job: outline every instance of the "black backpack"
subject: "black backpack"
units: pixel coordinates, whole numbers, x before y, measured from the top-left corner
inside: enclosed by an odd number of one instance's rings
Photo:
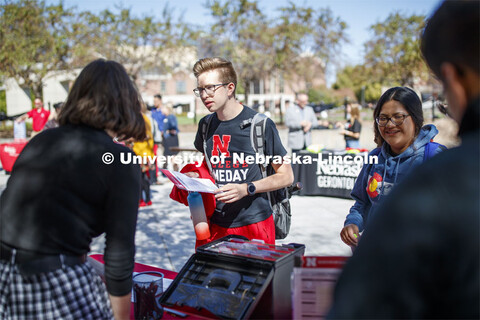
[[[293,193],[301,189],[301,183],[297,183],[274,191],[266,192],[274,215],[275,233],[275,239],[284,239],[289,233],[291,222],[291,208],[289,200]],[[265,130],[267,117],[263,114],[257,113],[253,118],[243,121],[240,125],[242,129],[251,124],[250,137],[252,148],[261,156],[265,156]],[[206,148],[206,137],[213,114],[211,114],[206,117],[202,127],[203,146],[206,162],[210,172],[214,178],[212,167],[207,155]],[[262,177],[264,178],[275,173],[273,166],[264,162],[259,165],[262,173]]]

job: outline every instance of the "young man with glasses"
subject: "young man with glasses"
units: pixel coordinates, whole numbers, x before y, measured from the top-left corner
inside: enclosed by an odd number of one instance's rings
[[[241,157],[255,156],[250,137],[251,125],[250,120],[255,116],[256,112],[237,101],[235,95],[237,83],[237,77],[232,63],[222,58],[205,58],[196,62],[193,69],[198,85],[194,92],[202,101],[205,106],[212,114],[201,119],[194,144],[196,149],[205,154],[211,164],[212,173],[219,188],[215,195],[216,201],[216,208],[210,218],[210,231],[211,237],[207,242],[232,234],[242,235],[250,239],[259,239],[271,244],[275,244],[275,231],[272,212],[266,193],[290,185],[293,181],[293,172],[289,163],[284,163],[283,158],[287,153],[281,142],[278,132],[274,123],[271,119],[267,119],[265,130],[265,155],[275,156],[283,161],[270,162],[276,173],[263,179],[260,168],[259,163],[240,162],[234,155]],[[204,147],[204,140],[202,129],[205,125],[206,138]],[[192,172],[188,174],[194,177],[199,175]],[[219,163],[214,159],[220,159]]]
[[[378,208],[356,251],[345,267],[337,283],[334,305],[328,318],[349,319],[363,318],[378,319],[406,318],[413,319],[480,319],[480,252],[479,229],[480,205],[479,201],[480,187],[479,159],[480,133],[479,127],[480,111],[480,1],[444,1],[427,23],[422,38],[422,53],[429,67],[442,82],[448,103],[449,114],[459,125],[459,135],[462,141],[461,146],[443,152],[411,172]]]

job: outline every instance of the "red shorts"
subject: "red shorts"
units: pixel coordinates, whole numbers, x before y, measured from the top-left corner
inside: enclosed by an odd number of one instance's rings
[[[270,217],[263,221],[248,225],[240,227],[232,228],[225,228],[214,224],[210,224],[210,233],[211,237],[206,240],[196,241],[195,248],[223,237],[229,235],[239,235],[247,237],[250,240],[256,239],[263,240],[267,244],[275,244],[275,230],[273,216],[274,215],[270,215]]]

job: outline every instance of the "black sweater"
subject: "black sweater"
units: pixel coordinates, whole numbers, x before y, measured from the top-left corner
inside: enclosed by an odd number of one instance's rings
[[[120,154],[132,153],[129,149],[113,142],[112,138],[103,131],[83,126],[66,125],[58,128],[46,130],[31,140],[26,146],[16,161],[6,188],[1,197],[0,206],[0,232],[1,241],[14,247],[48,255],[53,254],[80,255],[88,253],[92,238],[106,232],[105,265],[105,274],[108,292],[114,296],[126,295],[131,289],[131,281],[134,262],[134,242],[140,187],[140,169],[138,165],[120,163]],[[109,165],[102,162],[102,155],[107,152],[113,154],[115,160]]]

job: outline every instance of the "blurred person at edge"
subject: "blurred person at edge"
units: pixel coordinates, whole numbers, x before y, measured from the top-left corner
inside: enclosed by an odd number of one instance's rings
[[[354,148],[358,149],[361,147],[359,142],[362,126],[360,118],[360,110],[358,106],[353,106],[349,103],[347,106],[347,111],[350,116],[346,123],[342,126],[345,128],[339,132],[343,135],[346,143],[346,148]]]
[[[45,124],[42,130],[44,130],[54,128],[59,126],[58,121],[58,115],[60,111],[62,106],[63,106],[63,102],[59,103],[57,103],[53,105],[54,109],[54,112],[50,113],[49,119],[48,120]]]
[[[178,152],[170,149],[172,147],[179,147],[179,140],[178,133],[179,131],[177,117],[174,115],[172,106],[169,104],[165,104],[162,108],[162,112],[165,116],[163,126],[163,132],[162,130],[163,138],[162,142],[164,149],[164,156],[167,158],[178,154]],[[178,172],[178,165],[174,160],[173,165],[173,169]],[[165,166],[167,167],[168,163]]]
[[[285,123],[289,130],[288,133],[288,146],[292,149],[292,153],[297,153],[307,148],[312,143],[311,130],[319,125],[313,108],[308,105],[309,101],[308,95],[304,93],[298,93],[296,99],[296,104],[287,108],[285,118]]]
[[[336,286],[333,306],[327,318],[403,318],[480,319],[480,243],[479,239],[480,195],[480,132],[479,128],[480,112],[480,1],[444,1],[427,23],[422,36],[421,50],[428,65],[442,83],[448,103],[448,113],[459,125],[460,146],[443,152],[411,172],[378,208],[379,215],[375,215],[352,257],[345,266]]]
[[[28,118],[32,118],[32,130],[31,137],[33,137],[40,132],[41,132],[48,120],[51,112],[43,108],[43,103],[41,99],[37,98],[34,101],[35,108],[15,120],[18,123],[23,122]]]
[[[406,87],[394,87],[386,91],[380,98],[374,111],[374,123],[375,141],[380,150],[371,151],[370,155],[377,154],[378,158],[378,163],[364,165],[355,183],[351,195],[355,202],[346,218],[344,225],[340,235],[343,242],[353,247],[357,245],[361,232],[365,229],[373,210],[378,204],[391,190],[400,181],[415,167],[423,162],[427,144],[437,135],[438,131],[434,125],[423,125],[424,120],[421,101],[414,91]],[[441,152],[442,148],[436,148],[435,153]]]
[[[157,122],[158,127],[160,131],[163,131],[163,125],[165,117],[162,110],[163,108],[163,102],[162,97],[159,93],[154,96],[154,106],[155,108],[151,110],[151,115],[153,119]]]
[[[157,127],[155,128],[152,126],[152,128],[159,131],[161,136],[163,135],[163,125],[165,117],[162,111],[163,106],[163,102],[161,94],[154,94],[154,106],[155,108],[151,110],[151,117],[155,122],[151,124],[154,125],[156,123]],[[154,146],[153,150],[155,155],[162,153],[161,149],[163,149],[163,141],[159,142],[162,137],[156,137],[156,131],[154,137]],[[159,171],[158,164],[156,161],[155,166],[155,172],[150,174],[150,184],[161,184],[158,180]],[[163,173],[159,173],[163,176]]]
[[[151,185],[151,175],[157,174],[156,173],[155,163],[151,163],[151,159],[155,159],[153,134],[152,133],[152,121],[147,114],[147,108],[146,104],[142,102],[142,115],[145,122],[146,132],[146,140],[136,141],[133,144],[133,150],[136,155],[142,157],[142,162],[144,158],[147,162],[141,164],[142,173],[141,188],[141,194],[139,200],[139,206],[143,207],[152,205],[150,183]]]
[[[145,123],[141,113],[141,98],[123,66],[116,62],[100,59],[92,62],[85,67],[77,78],[59,115],[59,127],[43,131],[33,138],[23,150],[16,161],[10,178],[0,200],[0,319],[113,319],[128,319],[130,313],[132,280],[135,253],[134,242],[140,190],[140,167],[136,164],[122,164],[119,159],[123,153],[134,157],[133,151],[115,141],[131,138],[141,140],[145,138]],[[105,284],[89,263],[85,263],[92,239],[106,232],[105,261]]]

